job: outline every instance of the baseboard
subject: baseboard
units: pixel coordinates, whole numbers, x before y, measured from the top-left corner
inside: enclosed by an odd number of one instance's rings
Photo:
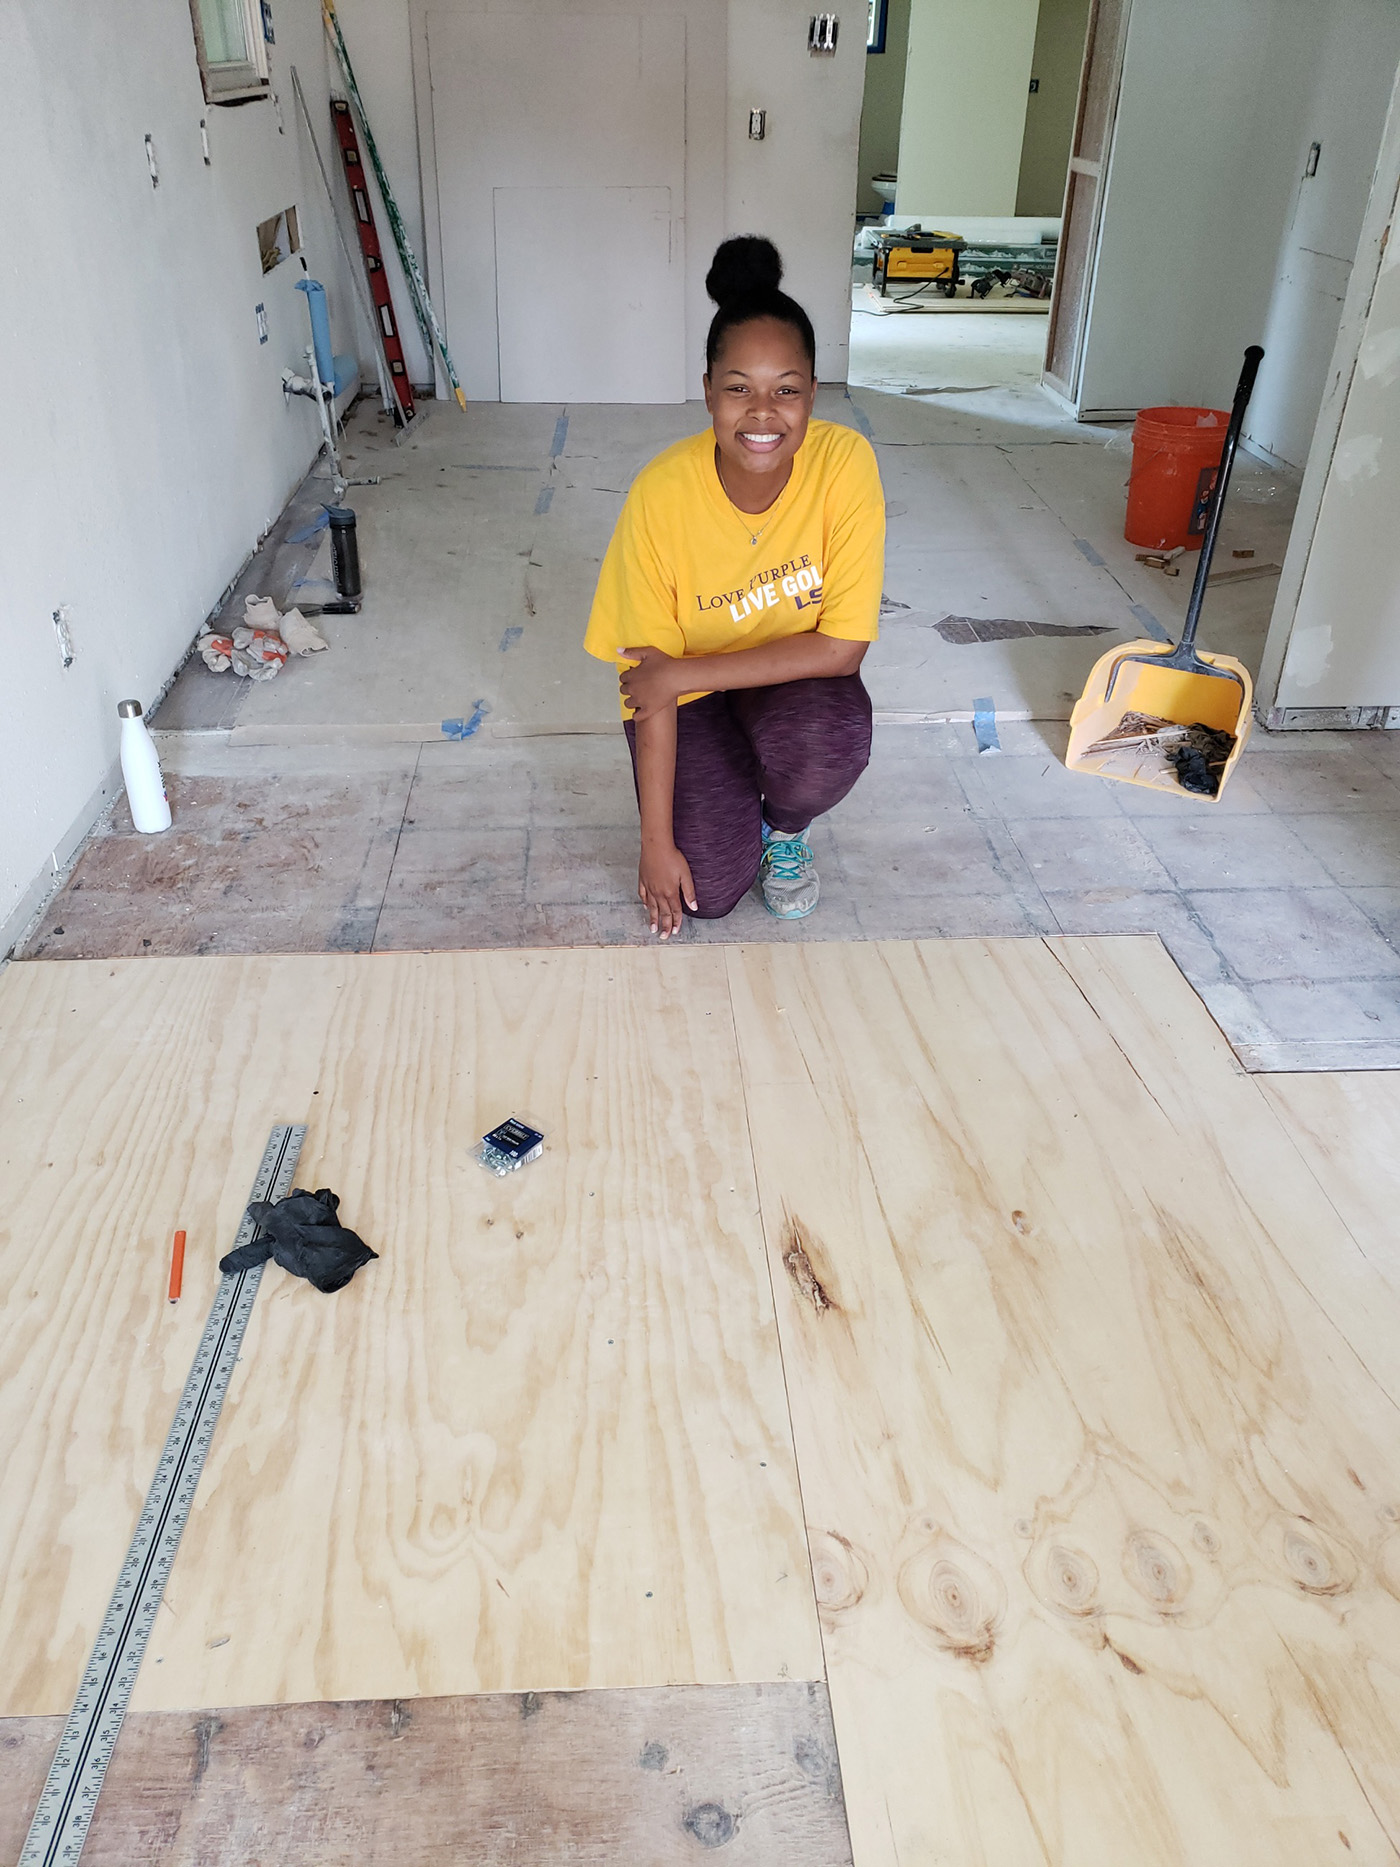
[[[17,905],[0,925],[0,962],[9,958],[63,884],[84,841],[104,811],[119,794],[122,784],[120,765],[115,761],[108,773],[73,820],[51,853],[47,864],[31,883]]]

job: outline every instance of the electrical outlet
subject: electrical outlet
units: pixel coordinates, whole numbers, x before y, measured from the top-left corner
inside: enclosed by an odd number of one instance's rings
[[[263,345],[268,342],[269,334],[265,304],[259,303],[254,306],[259,345]]]
[[[751,109],[749,116],[749,139],[755,141],[765,140],[766,135],[766,109]]]
[[[1037,94],[1040,87],[1040,81],[1038,77],[1032,77],[1029,82],[1029,94]]]
[[[1305,167],[1305,178],[1311,178],[1317,175],[1320,156],[1321,144],[1317,142],[1313,142],[1310,147]]]
[[[153,137],[147,132],[144,137],[144,146],[152,187],[156,189],[159,185],[159,172]]]
[[[64,669],[71,667],[74,659],[74,651],[69,619],[69,606],[61,603],[51,614],[62,663]]]

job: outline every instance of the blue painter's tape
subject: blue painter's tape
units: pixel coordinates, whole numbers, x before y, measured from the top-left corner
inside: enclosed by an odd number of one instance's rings
[[[562,452],[566,441],[569,424],[569,415],[565,412],[558,417],[550,450],[550,458],[557,458]]]
[[[470,717],[466,720],[459,718],[441,721],[441,729],[444,736],[454,740],[466,740],[475,734],[490,710],[489,703],[484,699],[478,699]]]
[[[499,651],[505,654],[523,634],[523,625],[512,625],[505,630],[499,645]]]
[[[323,508],[316,518],[295,532],[288,535],[287,542],[294,544],[300,544],[308,542],[328,525],[328,512]]]
[[[1077,538],[1074,542],[1075,547],[1090,564],[1096,567],[1105,567],[1105,560],[1087,539]]]
[[[998,753],[1001,749],[995,723],[994,698],[986,697],[973,700],[973,726],[979,754]]]
[[[1136,603],[1130,606],[1131,612],[1148,635],[1155,640],[1168,644],[1172,639],[1171,635],[1150,610],[1144,604]]]
[[[845,387],[844,394],[846,399],[850,404],[853,419],[860,433],[869,441],[874,442],[873,430],[864,411],[850,394],[849,387]]]
[[[546,485],[541,490],[538,496],[534,510],[535,515],[543,515],[549,511],[552,500],[554,490],[552,485]]]

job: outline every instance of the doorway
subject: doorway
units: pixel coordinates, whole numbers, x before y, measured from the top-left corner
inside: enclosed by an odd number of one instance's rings
[[[996,393],[1002,402],[1043,401],[1040,393],[1065,183],[1071,153],[1090,0],[1003,0],[973,13],[946,0],[872,0],[861,145],[852,311],[852,383],[889,392],[916,395]],[[921,260],[916,229],[956,235],[955,277],[920,277],[941,263]],[[912,258],[895,243],[914,240]]]

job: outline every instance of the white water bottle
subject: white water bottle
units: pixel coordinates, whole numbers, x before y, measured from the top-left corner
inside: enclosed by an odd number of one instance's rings
[[[156,833],[169,829],[172,819],[156,748],[142,716],[142,708],[138,700],[122,700],[117,708],[121,723],[120,758],[125,786],[134,826],[139,833]]]

